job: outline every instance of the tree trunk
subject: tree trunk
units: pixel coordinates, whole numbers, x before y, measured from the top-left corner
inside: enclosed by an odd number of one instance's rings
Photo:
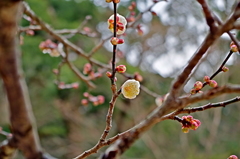
[[[13,137],[11,141],[11,145],[13,145],[18,149],[22,151],[24,155],[27,159],[38,159],[42,158],[41,148],[39,142],[38,136],[34,124],[34,119],[29,98],[27,87],[23,75],[21,67],[20,56],[20,52],[18,48],[19,43],[17,37],[18,27],[18,22],[22,14],[22,4],[21,0],[1,0],[0,3],[0,74],[3,80],[4,86],[7,94],[9,105],[11,128],[13,135]]]

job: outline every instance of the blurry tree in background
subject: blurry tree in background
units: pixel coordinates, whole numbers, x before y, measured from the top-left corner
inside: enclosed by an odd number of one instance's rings
[[[103,0],[93,0],[89,1],[79,0],[29,0],[25,2],[18,0],[5,0],[0,2],[0,75],[1,79],[0,96],[0,129],[1,135],[0,158],[34,159],[47,158],[93,158],[110,159],[117,158],[138,159],[167,158],[176,159],[226,158],[233,154],[239,156],[240,143],[239,96],[240,89],[238,71],[240,66],[239,57],[238,30],[240,26],[238,19],[240,15],[240,5],[239,1],[210,0],[190,0],[186,1],[178,0],[141,0],[137,1],[123,0],[119,2],[114,0],[109,3]],[[127,99],[122,90],[123,83],[131,78],[140,82],[141,88],[140,94],[134,99]],[[128,22],[126,32],[121,35],[116,35],[116,30],[123,24],[118,24],[114,32],[115,22],[112,18],[113,34],[109,29],[109,17],[117,12],[126,18]],[[114,45],[110,42],[112,37],[124,39],[124,44]]]

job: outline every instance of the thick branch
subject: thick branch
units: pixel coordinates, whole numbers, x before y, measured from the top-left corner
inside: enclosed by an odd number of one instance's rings
[[[204,14],[206,19],[206,21],[210,28],[210,31],[213,32],[217,30],[217,26],[216,25],[214,16],[211,12],[211,10],[210,10],[208,5],[207,4],[205,0],[197,0],[201,5],[203,9]]]
[[[17,47],[18,43],[16,36],[17,30],[17,23],[20,17],[21,13],[22,6],[20,1],[5,1],[5,4],[0,3],[0,74],[3,80],[7,95],[9,103],[10,115],[11,126],[13,135],[13,138],[11,143],[11,147],[16,147],[22,151],[24,155],[27,159],[38,159],[42,158],[41,148],[40,146],[38,136],[34,124],[35,123],[32,112],[26,84],[22,73],[20,61],[20,55],[19,51]],[[0,158],[4,158],[1,155]]]
[[[234,25],[234,23],[238,18],[240,15],[240,2],[239,2],[233,13],[223,25],[218,27],[218,31],[213,32],[208,34],[206,38],[202,44],[199,48],[195,53],[193,57],[192,57],[187,65],[184,69],[182,73],[176,78],[170,90],[170,97],[173,98],[178,95],[181,89],[186,82],[186,81],[191,74],[193,70],[197,65],[200,60],[206,52],[208,49],[214,42],[217,39],[225,32],[227,32],[232,29],[233,29]]]

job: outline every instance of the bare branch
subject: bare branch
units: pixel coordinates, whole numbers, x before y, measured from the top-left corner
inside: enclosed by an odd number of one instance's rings
[[[179,110],[162,117],[161,120],[171,119],[175,120],[179,120],[177,121],[181,122],[176,116],[176,115],[183,114],[187,114],[203,111],[209,109],[221,107],[224,107],[233,103],[239,102],[240,101],[240,97],[235,97],[235,98],[221,102],[215,103],[209,103],[205,105],[199,107],[189,108],[179,109]]]
[[[202,6],[203,10],[206,20],[206,21],[210,28],[210,32],[215,32],[217,29],[217,25],[216,25],[214,16],[211,12],[211,10],[210,10],[208,5],[205,0],[197,0],[201,6]]]
[[[57,40],[66,45],[71,49],[77,53],[79,55],[87,59],[93,63],[94,64],[100,67],[104,68],[108,68],[108,65],[103,64],[98,61],[95,60],[91,58],[88,58],[88,57],[84,51],[79,47],[72,43],[67,39],[57,33],[47,24],[43,22],[40,18],[38,18],[35,14],[30,8],[26,2],[24,2],[24,13],[30,17],[40,25],[42,29],[49,33],[52,36]]]
[[[173,98],[179,94],[180,90],[188,78],[191,74],[193,70],[197,65],[210,46],[214,43],[214,41],[220,37],[224,32],[228,32],[229,30],[233,29],[234,22],[236,21],[240,14],[240,1],[233,13],[223,25],[218,27],[218,31],[213,32],[208,34],[206,38],[202,44],[199,48],[195,53],[193,57],[192,57],[187,65],[183,70],[183,71],[175,80],[170,90],[170,97]]]

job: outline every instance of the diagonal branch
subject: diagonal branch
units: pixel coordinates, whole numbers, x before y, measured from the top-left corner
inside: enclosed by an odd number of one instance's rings
[[[207,23],[210,28],[210,32],[212,32],[212,33],[216,31],[217,30],[217,26],[215,22],[216,21],[214,16],[211,12],[211,10],[210,10],[208,5],[205,0],[197,0],[201,6],[202,6],[203,10],[206,20]]]

